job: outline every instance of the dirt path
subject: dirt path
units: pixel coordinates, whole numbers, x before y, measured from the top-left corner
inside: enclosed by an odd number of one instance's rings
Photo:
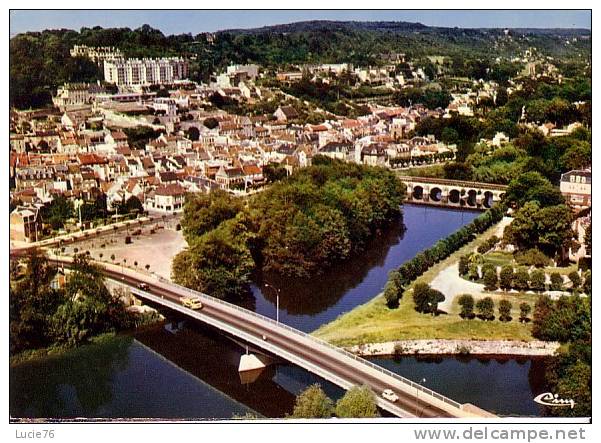
[[[441,271],[432,281],[431,287],[442,292],[445,296],[445,301],[439,304],[439,309],[446,312],[450,312],[454,300],[457,295],[465,294],[466,293],[474,295],[484,293],[484,286],[485,285],[465,280],[459,276],[458,267],[458,263],[454,263]]]

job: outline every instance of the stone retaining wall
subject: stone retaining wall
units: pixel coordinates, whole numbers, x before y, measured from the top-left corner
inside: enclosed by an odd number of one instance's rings
[[[552,356],[561,345],[557,342],[532,341],[528,342],[505,340],[436,340],[428,339],[426,340],[403,340],[392,342],[363,344],[350,347],[346,349],[360,356],[393,355],[436,354],[459,354],[492,355],[540,356]]]

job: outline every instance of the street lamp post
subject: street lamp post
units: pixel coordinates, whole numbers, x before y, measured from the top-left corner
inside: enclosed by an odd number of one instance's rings
[[[419,397],[419,393],[420,389],[418,387],[416,397],[416,416],[418,416]],[[426,382],[426,379],[424,378],[422,378],[420,382],[417,383],[420,384],[420,386],[421,388],[421,383],[422,384]]]
[[[276,292],[276,322],[279,323],[279,300],[280,290],[276,287],[268,283],[264,283],[264,287],[269,287],[275,290]]]

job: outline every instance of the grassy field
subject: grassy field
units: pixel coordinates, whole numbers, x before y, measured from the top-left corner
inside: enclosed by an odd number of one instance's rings
[[[450,313],[436,316],[415,312],[411,293],[414,283],[407,289],[397,309],[388,308],[381,294],[369,302],[339,317],[334,321],[319,328],[313,335],[342,346],[409,339],[468,339],[491,340],[532,340],[530,323],[521,323],[517,320],[519,316],[519,304],[524,301],[534,305],[536,295],[526,294],[514,294],[492,293],[488,294],[495,300],[495,313],[497,314],[498,301],[504,298],[512,302],[512,314],[513,320],[509,322],[473,320],[464,320],[458,315],[459,307],[454,301]],[[497,231],[497,226],[493,226],[482,235],[424,273],[416,282],[430,283],[441,270],[458,261],[460,256],[473,251]]]

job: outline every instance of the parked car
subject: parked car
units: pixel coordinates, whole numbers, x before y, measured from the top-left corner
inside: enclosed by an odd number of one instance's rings
[[[387,400],[394,403],[395,402],[400,398],[390,389],[387,389],[382,392],[382,397]]]
[[[140,289],[145,291],[149,291],[150,289],[149,285],[145,283],[140,283],[136,286]]]
[[[180,300],[183,306],[196,310],[202,309],[203,305],[200,298],[198,297],[193,296],[191,297],[182,297]]]

